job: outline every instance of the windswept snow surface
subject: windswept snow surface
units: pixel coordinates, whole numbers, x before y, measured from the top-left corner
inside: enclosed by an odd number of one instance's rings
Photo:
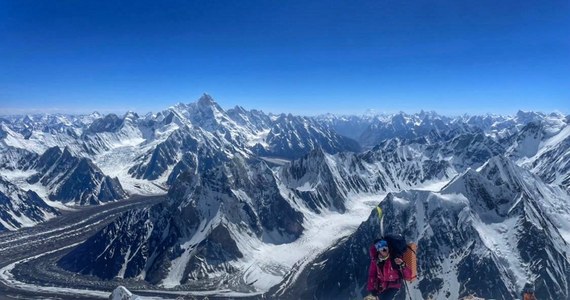
[[[543,141],[537,141],[538,145],[532,147],[537,148],[537,149],[532,156],[528,157],[523,157],[517,161],[517,164],[523,166],[531,163],[539,159],[542,155],[556,147],[565,140],[570,137],[570,125],[565,127],[553,136]]]
[[[298,275],[302,269],[323,251],[325,251],[334,246],[336,241],[353,233],[357,228],[370,214],[370,210],[378,204],[386,195],[352,195],[352,201],[347,202],[347,211],[343,214],[336,212],[325,212],[319,215],[308,210],[302,212],[306,217],[305,222],[307,229],[299,239],[292,243],[277,245],[263,243],[249,239],[243,239],[237,240],[241,250],[245,247],[251,248],[251,251],[244,251],[244,258],[241,266],[244,270],[244,280],[259,290],[266,291],[280,282],[292,270]]]
[[[570,136],[570,126],[566,126],[566,127],[562,129],[562,130],[552,137],[545,141],[540,145],[540,148],[547,150],[549,148],[558,145],[559,143],[563,141]],[[545,151],[542,151],[539,153],[536,154],[539,155]]]
[[[478,219],[474,220],[474,226],[486,247],[492,251],[496,255],[504,260],[505,267],[513,273],[517,286],[522,288],[526,282],[527,278],[531,278],[532,273],[528,267],[522,263],[523,260],[517,251],[511,251],[516,248],[518,242],[516,224],[519,218],[515,217],[500,223],[493,223],[487,224]]]
[[[187,265],[193,251],[196,245],[202,241],[209,232],[209,230],[206,230],[209,224],[213,224],[210,229],[216,226],[220,221],[217,215],[212,222],[207,222],[207,220],[202,221],[199,227],[200,229],[189,241],[183,244],[181,248],[184,249],[184,253],[180,256],[172,261],[171,267],[167,276],[162,282],[162,286],[168,288],[172,288],[180,284],[184,274],[185,268]]]
[[[261,131],[255,135],[250,135],[250,138],[247,144],[249,146],[253,146],[257,144],[259,144],[265,148],[269,147],[270,146],[267,142],[266,140],[268,135],[271,130],[270,129],[266,129]]]
[[[129,145],[116,148],[112,151],[106,152],[98,156],[94,159],[94,163],[98,166],[105,175],[118,178],[124,190],[129,194],[150,195],[154,195],[163,194],[166,189],[166,181],[169,174],[173,167],[172,165],[163,177],[153,181],[131,177],[128,171],[132,164],[125,164],[125,162],[133,162],[142,152],[140,146]],[[156,144],[156,142],[151,144],[146,145],[143,149],[149,149]]]

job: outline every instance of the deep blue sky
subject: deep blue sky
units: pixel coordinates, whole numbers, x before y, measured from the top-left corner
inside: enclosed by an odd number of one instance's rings
[[[157,111],[179,102],[193,102],[204,92],[210,93],[223,108],[239,105],[271,112],[316,113],[361,113],[370,108],[381,112],[435,110],[442,113],[514,113],[517,109],[570,112],[570,1],[566,0],[472,0],[408,1],[395,0],[261,1],[174,1],[0,0],[0,114],[33,111]]]

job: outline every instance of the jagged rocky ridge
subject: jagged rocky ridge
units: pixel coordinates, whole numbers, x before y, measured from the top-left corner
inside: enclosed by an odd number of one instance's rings
[[[289,159],[298,158],[317,148],[322,148],[328,153],[335,153],[343,151],[358,151],[359,147],[357,142],[337,134],[309,118],[290,115],[268,116],[259,111],[247,111],[240,107],[225,111],[208,95],[204,95],[197,102],[186,105],[180,104],[158,115],[157,120],[165,124],[177,124],[176,129],[166,139],[150,149],[136,160],[136,164],[129,169],[129,173],[134,177],[152,180],[164,175],[170,169],[178,163],[185,164],[189,159],[188,154],[197,152],[197,144],[206,144],[209,148],[228,153],[239,152],[246,156],[263,156],[284,158]],[[167,180],[172,184],[172,176]]]
[[[49,192],[48,196],[50,200],[81,205],[90,204],[98,204],[102,202],[113,201],[126,198],[127,194],[122,188],[117,178],[111,178],[103,174],[100,169],[96,166],[87,158],[75,157],[66,146],[63,151],[57,147],[54,147],[49,149],[30,165],[28,169],[33,169],[36,173],[28,178],[28,183],[33,184],[38,182],[42,185],[48,188]]]
[[[23,227],[33,226],[37,223],[41,222],[59,215],[58,211],[47,204],[34,192],[30,190],[25,191],[7,181],[4,177],[0,176],[0,231],[9,230],[14,230]]]

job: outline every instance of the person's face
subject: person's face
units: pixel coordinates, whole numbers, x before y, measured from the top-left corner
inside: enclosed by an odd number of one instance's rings
[[[388,247],[383,247],[378,250],[378,256],[380,257],[384,257],[388,256],[389,252],[389,251]]]

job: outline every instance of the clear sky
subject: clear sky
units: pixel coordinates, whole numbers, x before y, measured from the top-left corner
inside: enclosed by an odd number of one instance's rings
[[[514,113],[517,109],[570,112],[570,0],[424,0],[326,1],[266,0],[202,1],[0,0],[0,114],[39,111],[84,112],[133,110],[139,112],[158,111],[179,102],[193,102],[204,92],[210,93],[223,108],[230,108],[236,105],[272,112],[289,112],[309,115],[327,112],[357,114],[369,109],[388,112],[430,110],[445,113]]]

